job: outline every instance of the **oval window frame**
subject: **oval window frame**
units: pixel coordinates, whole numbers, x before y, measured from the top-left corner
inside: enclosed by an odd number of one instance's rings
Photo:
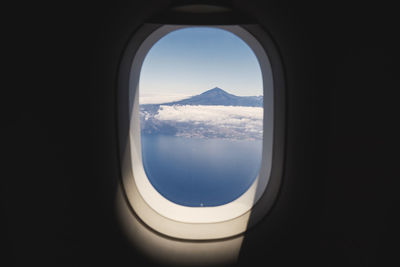
[[[171,237],[195,240],[204,240],[225,238],[243,233],[249,227],[266,215],[272,206],[278,193],[281,182],[283,160],[284,130],[284,93],[283,72],[278,53],[270,37],[257,25],[203,25],[229,31],[243,40],[253,51],[260,65],[263,81],[264,103],[262,164],[259,175],[248,190],[237,199],[224,205],[212,207],[187,207],[172,202],[162,196],[151,184],[144,171],[142,162],[139,121],[139,106],[138,95],[140,72],[145,57],[153,45],[164,36],[173,31],[194,26],[190,25],[174,25],[144,24],[133,36],[127,46],[121,61],[118,80],[118,125],[121,166],[122,186],[127,201],[136,215],[147,225],[158,232]]]

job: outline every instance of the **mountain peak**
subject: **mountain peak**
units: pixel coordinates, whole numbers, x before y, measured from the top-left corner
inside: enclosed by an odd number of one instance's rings
[[[249,96],[242,97],[231,94],[222,89],[218,87],[215,87],[202,93],[198,95],[193,96],[189,98],[173,102],[163,103],[163,105],[213,105],[234,106],[242,106],[263,107],[263,97]]]
[[[222,94],[220,93],[226,94],[230,94],[228,93],[224,90],[218,87],[215,87],[202,93],[201,95],[213,93]]]

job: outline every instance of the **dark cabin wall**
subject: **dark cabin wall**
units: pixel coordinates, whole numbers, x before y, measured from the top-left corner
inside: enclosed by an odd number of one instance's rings
[[[332,3],[307,3],[300,1],[294,4],[286,1],[275,1],[254,10],[259,19],[270,31],[279,46],[286,69],[287,79],[287,141],[285,174],[280,197],[272,213],[256,228],[246,236],[240,259],[244,262],[265,258],[274,266],[288,266],[302,263],[315,266],[387,266],[393,264],[395,247],[395,206],[396,190],[392,185],[398,173],[394,145],[394,129],[397,115],[394,91],[398,86],[397,65],[396,17],[389,6],[372,4],[336,1]],[[258,252],[263,246],[263,253]]]
[[[246,235],[238,262],[244,266],[256,265],[287,266],[302,264],[317,266],[382,266],[395,265],[395,253],[398,249],[395,216],[397,212],[395,179],[398,175],[394,128],[398,121],[395,92],[399,88],[396,15],[394,7],[384,2],[372,4],[338,1],[330,3],[315,3],[300,1],[232,1],[242,11],[255,17],[271,34],[280,50],[287,77],[287,141],[283,187],[272,213]],[[12,17],[5,32],[6,55],[11,56],[6,66],[13,71],[6,89],[3,129],[4,139],[3,152],[6,156],[1,184],[3,258],[21,266],[36,264],[59,266],[123,266],[134,261],[139,267],[153,262],[130,246],[122,234],[115,216],[114,201],[119,172],[116,147],[115,88],[119,60],[126,42],[143,20],[168,6],[171,1],[111,1],[104,3],[94,2],[80,3],[28,3],[7,8]]]

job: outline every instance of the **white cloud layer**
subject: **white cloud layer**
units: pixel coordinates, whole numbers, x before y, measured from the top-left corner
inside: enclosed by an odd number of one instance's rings
[[[169,106],[161,105],[157,115],[155,115],[155,119],[162,121],[173,121],[181,123],[188,123],[199,124],[221,128],[228,128],[262,134],[263,118],[263,108],[259,107],[226,106],[185,105],[181,106],[179,105]]]

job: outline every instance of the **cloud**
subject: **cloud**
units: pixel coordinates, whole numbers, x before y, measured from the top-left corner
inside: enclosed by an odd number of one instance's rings
[[[197,106],[191,105],[177,105],[171,106],[161,105],[158,111],[154,118],[160,121],[182,124],[198,125],[200,127],[208,127],[209,131],[216,131],[220,133],[235,135],[256,135],[260,137],[262,136],[263,119],[263,108],[259,107],[224,106],[209,106],[201,105]]]

